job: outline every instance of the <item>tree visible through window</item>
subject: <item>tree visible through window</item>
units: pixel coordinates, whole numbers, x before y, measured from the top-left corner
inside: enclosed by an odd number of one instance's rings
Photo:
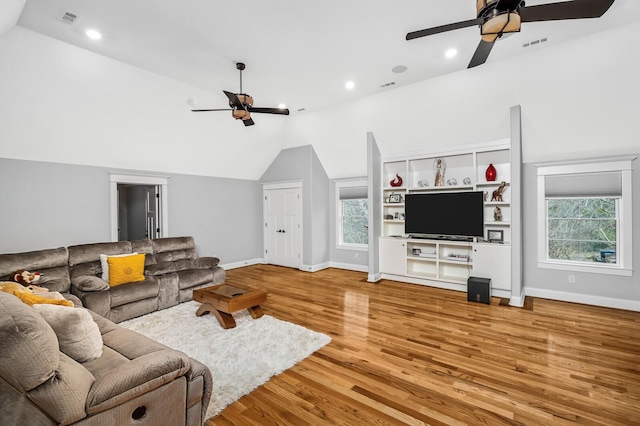
[[[617,202],[615,198],[561,198],[547,200],[548,240],[548,259],[583,262],[601,262],[617,264],[618,217],[617,212]]]
[[[367,228],[368,218],[368,210],[367,199],[349,199],[341,201],[341,215],[342,231],[341,235],[343,244],[347,244],[368,245],[368,232]]]

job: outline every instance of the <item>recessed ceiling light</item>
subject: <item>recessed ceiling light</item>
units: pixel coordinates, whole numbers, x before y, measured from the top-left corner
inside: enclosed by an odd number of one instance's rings
[[[348,81],[345,83],[345,87],[349,90],[351,90],[355,87],[355,83],[352,81]]]
[[[449,49],[445,52],[445,56],[448,58],[452,58],[456,56],[459,50],[452,48],[450,49]]]
[[[94,40],[98,40],[102,38],[102,37],[101,33],[96,30],[91,29],[87,29],[85,33],[90,39]]]
[[[408,69],[408,67],[404,65],[399,65],[392,68],[392,72],[397,73],[403,73],[407,71]]]

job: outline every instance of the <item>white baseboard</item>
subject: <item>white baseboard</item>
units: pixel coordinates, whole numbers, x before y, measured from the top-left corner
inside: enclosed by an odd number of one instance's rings
[[[378,273],[374,274],[368,274],[368,276],[367,281],[370,282],[375,283],[379,282],[382,278],[382,274],[381,273]]]
[[[513,294],[510,298],[509,306],[519,307],[523,307],[524,306],[525,298],[524,292],[523,292],[519,295],[517,295]]]
[[[335,268],[349,270],[361,272],[368,272],[368,266],[366,265],[349,264],[345,263],[335,262],[330,262],[329,264],[331,268]]]
[[[222,264],[218,265],[221,266],[223,269],[228,270],[243,267],[258,264],[264,264],[265,260],[262,258],[257,258],[255,259],[251,259],[237,262]]]
[[[640,311],[640,301],[627,300],[572,293],[527,287],[524,290],[527,296],[577,303],[633,311]]]
[[[325,263],[314,265],[302,265],[301,269],[299,270],[310,272],[316,272],[330,267],[330,264],[331,263],[327,262]]]

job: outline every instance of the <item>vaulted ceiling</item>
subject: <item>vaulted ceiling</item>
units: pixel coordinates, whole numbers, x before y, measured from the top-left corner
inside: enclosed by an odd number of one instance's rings
[[[296,0],[245,0],[241,2],[201,0],[28,0],[18,21],[18,25],[140,68],[219,94],[218,105],[213,105],[195,101],[198,108],[220,108],[227,105],[222,89],[236,92],[239,88],[238,74],[234,64],[239,61],[247,63],[242,89],[254,97],[256,106],[275,106],[284,102],[294,114],[345,103],[355,99],[448,73],[465,70],[479,42],[479,29],[472,27],[411,41],[405,41],[406,32],[475,18],[475,0],[406,0],[399,2],[376,0],[327,0],[319,2],[307,2]],[[489,59],[493,62],[582,36],[640,20],[640,0],[617,0],[603,18],[523,24],[522,32],[498,41]],[[84,34],[87,29],[94,29],[102,33],[102,39],[93,41]],[[458,54],[450,60],[444,56],[447,49],[457,49]],[[555,2],[548,0],[527,0],[527,5]],[[65,23],[65,13],[75,15],[74,23]],[[347,81],[353,81],[356,85],[351,91],[344,88]]]

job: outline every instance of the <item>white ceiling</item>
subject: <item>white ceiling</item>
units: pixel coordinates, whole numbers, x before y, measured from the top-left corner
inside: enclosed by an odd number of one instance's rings
[[[254,97],[256,106],[271,107],[284,102],[295,115],[299,109],[316,110],[441,75],[465,70],[479,41],[479,31],[476,26],[407,42],[405,38],[406,32],[475,18],[475,0],[327,0],[316,2],[293,0],[254,0],[234,1],[182,0],[28,0],[19,20],[18,25],[152,72],[219,94],[219,103],[215,105],[196,103],[197,108],[222,108],[227,105],[222,89],[238,92],[240,84],[234,62],[245,62],[247,67],[243,75],[243,89]],[[497,42],[488,61],[496,61],[578,37],[640,20],[640,0],[617,0],[603,18],[596,19],[523,24],[522,32]],[[104,34],[101,41],[90,41],[83,33],[92,27]],[[66,11],[80,17],[73,26],[61,22],[60,17]],[[460,53],[453,59],[445,59],[444,51],[456,47]],[[522,44],[547,37],[547,42],[524,48]],[[391,71],[397,65],[407,65],[408,71],[398,74]],[[355,90],[347,91],[343,85],[349,79],[356,83]],[[550,0],[528,0],[527,5],[550,3]],[[396,84],[383,88],[379,86],[391,82]],[[420,98],[408,101],[419,105]]]

